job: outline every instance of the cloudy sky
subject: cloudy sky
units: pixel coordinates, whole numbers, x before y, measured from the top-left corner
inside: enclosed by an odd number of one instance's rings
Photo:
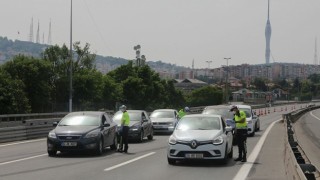
[[[79,41],[83,44],[87,42],[91,45],[91,50],[99,55],[119,57],[130,59],[135,58],[134,46],[139,44],[142,48],[142,53],[151,61],[160,60],[164,62],[191,67],[194,58],[196,68],[207,68],[209,64],[205,61],[211,61],[210,68],[220,67],[226,64],[225,57],[232,57],[228,64],[235,65],[246,63],[253,64],[260,64],[265,62],[265,28],[267,17],[267,0],[73,0],[73,41]],[[318,36],[318,47],[320,47],[320,0],[270,0],[270,20],[272,29],[271,44],[271,57],[270,62],[287,62],[312,64],[314,60],[315,48],[315,40]],[[60,45],[64,43],[69,46],[70,38],[70,0],[0,0],[0,36],[5,36],[12,40],[16,39],[28,41],[31,19],[34,18],[34,40],[36,36],[38,20],[40,24],[40,35],[42,43],[43,33],[47,43],[50,18],[52,22],[52,43]]]

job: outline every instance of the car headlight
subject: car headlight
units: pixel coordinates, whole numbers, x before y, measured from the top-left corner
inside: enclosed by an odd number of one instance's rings
[[[169,140],[169,144],[174,145],[177,143],[176,138],[172,136],[170,136]]]
[[[222,136],[219,136],[213,140],[213,144],[215,145],[219,145],[223,143],[224,141]]]
[[[86,134],[84,138],[93,138],[98,137],[100,133],[98,132],[91,132],[87,134]]]
[[[130,130],[133,131],[138,131],[139,130],[139,126],[135,125],[137,126],[134,126],[130,127]]]
[[[49,132],[48,137],[51,138],[56,139],[57,137],[55,133],[53,132]]]

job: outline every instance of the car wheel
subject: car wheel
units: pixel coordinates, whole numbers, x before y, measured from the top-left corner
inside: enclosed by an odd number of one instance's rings
[[[150,133],[150,135],[148,135],[148,140],[153,140],[153,133],[154,135],[153,128]]]
[[[228,160],[228,154],[227,149],[228,145],[226,145],[225,152],[223,159],[221,160],[221,164],[227,164]]]
[[[141,130],[138,141],[141,142],[143,141],[144,136],[144,132]]]
[[[255,131],[254,131],[248,136],[252,137],[255,136]]]
[[[56,150],[49,150],[47,151],[49,156],[52,157],[56,156],[57,152]]]
[[[96,154],[98,155],[102,155],[104,147],[103,146],[103,141],[102,137],[99,141],[98,145],[96,149]]]
[[[257,131],[260,131],[260,120],[257,127]]]
[[[113,141],[113,143],[110,147],[111,150],[116,150],[118,145],[118,142],[116,134]]]
[[[167,160],[168,160],[168,164],[173,165],[175,165],[176,161],[176,160],[168,157]]]

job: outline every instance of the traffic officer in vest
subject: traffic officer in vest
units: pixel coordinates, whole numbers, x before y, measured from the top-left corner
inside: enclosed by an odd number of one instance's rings
[[[130,118],[128,112],[126,111],[127,109],[128,108],[124,105],[123,105],[119,108],[123,113],[121,120],[121,130],[120,128],[121,138],[122,138],[120,142],[120,146],[118,150],[119,152],[123,152],[127,153],[128,149],[128,136],[129,130]],[[123,150],[123,146],[124,144],[124,148]]]
[[[190,111],[189,107],[185,107],[184,109],[179,110],[178,115],[180,119],[184,116],[186,115],[186,113]]]
[[[246,115],[244,111],[239,110],[237,106],[233,105],[230,110],[231,111],[234,113],[234,118],[236,125],[236,135],[237,143],[239,151],[239,155],[237,159],[234,160],[236,161],[247,162],[247,149],[246,145],[247,133],[247,126]]]

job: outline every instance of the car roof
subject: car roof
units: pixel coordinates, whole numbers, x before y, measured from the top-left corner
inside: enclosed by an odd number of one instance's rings
[[[227,105],[214,105],[210,106],[206,106],[204,109],[208,109],[221,108],[229,108],[229,106]]]
[[[251,109],[251,106],[249,105],[235,105],[239,108],[246,108]]]
[[[66,115],[102,115],[106,113],[107,112],[99,111],[79,111],[75,112],[71,112]]]
[[[186,115],[183,117],[219,117],[221,120],[221,115],[207,114],[189,114],[191,115]]]
[[[152,112],[159,111],[178,111],[174,109],[157,109]]]

